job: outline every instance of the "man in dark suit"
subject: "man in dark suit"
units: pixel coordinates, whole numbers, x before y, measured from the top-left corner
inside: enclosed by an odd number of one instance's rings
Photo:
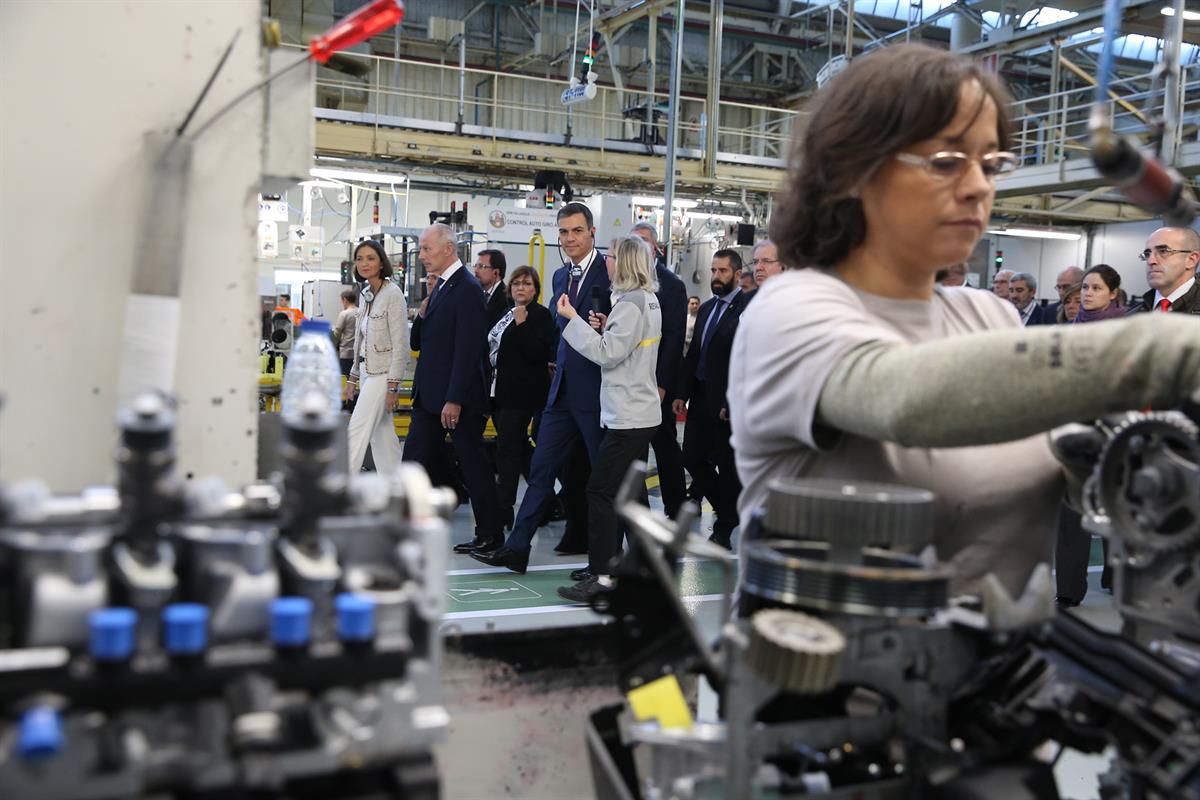
[[[1157,230],[1147,240],[1146,248],[1139,256],[1146,263],[1147,279],[1151,289],[1142,296],[1140,307],[1134,310],[1144,312],[1162,312],[1200,314],[1200,281],[1196,280],[1197,267],[1200,262],[1200,235],[1193,228],[1165,227]]]
[[[713,504],[716,516],[710,540],[731,550],[731,533],[738,525],[737,500],[741,490],[730,440],[731,435],[726,396],[731,347],[746,299],[737,286],[742,263],[737,251],[725,249],[714,252],[711,269],[711,287],[714,295],[700,307],[691,345],[685,358],[673,406],[677,415],[687,411],[683,451],[684,464],[700,487],[700,493]]]
[[[1035,277],[1029,273],[1023,272],[1018,272],[1013,274],[1009,282],[1009,299],[1016,307],[1024,326],[1031,326],[1045,324],[1045,309],[1036,301],[1037,282]]]
[[[677,436],[677,420],[672,407],[674,388],[678,384],[680,367],[683,355],[683,342],[686,334],[687,294],[684,284],[667,266],[658,246],[656,229],[651,223],[641,222],[633,227],[632,232],[647,242],[656,257],[655,275],[658,286],[657,296],[662,316],[662,331],[656,369],[656,380],[662,407],[662,422],[652,441],[663,503],[667,515],[673,519],[686,498],[683,462]]]
[[[495,249],[483,249],[477,255],[474,270],[474,274],[487,298],[487,328],[488,332],[498,322],[513,305],[507,291],[504,280],[506,273],[506,258],[502,251]]]
[[[511,533],[503,548],[491,553],[478,550],[471,553],[475,559],[490,565],[506,567],[518,573],[526,572],[531,542],[544,508],[554,498],[553,485],[579,441],[583,440],[590,463],[596,461],[602,434],[600,419],[600,368],[574,350],[564,339],[560,338],[556,355],[556,369],[540,424],[527,487]],[[561,295],[566,294],[579,315],[585,318],[593,310],[592,293],[595,288],[605,305],[610,295],[610,282],[604,260],[594,248],[595,229],[591,210],[583,203],[573,202],[565,205],[558,211],[559,243],[569,261],[555,272],[550,296],[552,309]],[[555,313],[556,323],[560,334],[568,321]]]
[[[414,375],[411,423],[402,460],[420,463],[428,471],[437,467],[447,430],[460,463],[476,520],[474,544],[498,546],[502,539],[493,474],[482,439],[487,409],[487,394],[484,381],[484,362],[486,355],[486,310],[482,288],[458,258],[454,230],[438,222],[425,229],[419,239],[419,258],[429,274],[439,279],[426,304],[418,335],[411,338],[411,345],[420,352]]]

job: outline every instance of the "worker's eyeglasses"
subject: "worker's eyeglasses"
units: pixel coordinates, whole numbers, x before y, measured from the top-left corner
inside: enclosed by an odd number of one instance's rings
[[[475,263],[473,267],[476,270],[485,268],[490,269],[498,269],[498,268],[487,265],[480,263]]]
[[[1065,291],[1071,288],[1075,284],[1056,284],[1055,289],[1060,292]]]
[[[972,161],[978,161],[985,178],[994,181],[996,177],[1013,171],[1017,166],[1017,158],[1012,152],[996,152],[977,157],[973,157],[961,152],[953,151],[941,151],[928,156],[921,156],[909,153],[896,153],[895,158],[903,163],[924,168],[927,173],[936,180],[956,180],[964,175]]]
[[[754,259],[749,262],[750,265],[755,267],[760,265],[764,266],[775,263],[779,263],[779,259],[760,258],[762,259]]]
[[[1190,254],[1198,251],[1183,249],[1175,249],[1162,245],[1152,248],[1145,249],[1139,256],[1139,259],[1144,262],[1148,260],[1152,252],[1157,259],[1161,260],[1166,258],[1173,254],[1182,253]]]

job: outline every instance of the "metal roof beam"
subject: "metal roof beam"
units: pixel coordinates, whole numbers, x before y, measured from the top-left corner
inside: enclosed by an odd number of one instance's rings
[[[1100,26],[1104,13],[1102,8],[1098,8],[1061,22],[1018,32],[1004,41],[992,42],[983,42],[964,48],[959,52],[965,55],[979,56],[1020,52],[1057,38],[1064,38],[1076,33],[1087,31]],[[1123,11],[1123,20],[1138,16],[1134,13],[1137,9],[1157,3],[1161,4],[1162,0],[1126,0]]]

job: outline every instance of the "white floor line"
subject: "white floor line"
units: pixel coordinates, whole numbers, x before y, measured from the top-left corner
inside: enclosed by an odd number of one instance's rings
[[[505,567],[486,567],[484,568],[477,568],[449,570],[444,574],[448,576],[491,574],[512,572]],[[568,569],[572,570],[587,567],[587,562],[570,563],[535,565],[527,567],[527,572]],[[708,562],[710,559],[700,557],[688,556],[680,560],[684,563]],[[733,558],[736,562],[738,557],[734,554]]]

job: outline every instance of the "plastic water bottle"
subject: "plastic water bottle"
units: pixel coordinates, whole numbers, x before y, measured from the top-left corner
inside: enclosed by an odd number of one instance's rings
[[[331,326],[327,320],[306,320],[301,324],[299,337],[286,362],[282,386],[282,413],[286,416],[300,413],[302,398],[315,392],[327,402],[330,413],[338,414],[341,409],[341,373],[335,349],[331,339]]]

